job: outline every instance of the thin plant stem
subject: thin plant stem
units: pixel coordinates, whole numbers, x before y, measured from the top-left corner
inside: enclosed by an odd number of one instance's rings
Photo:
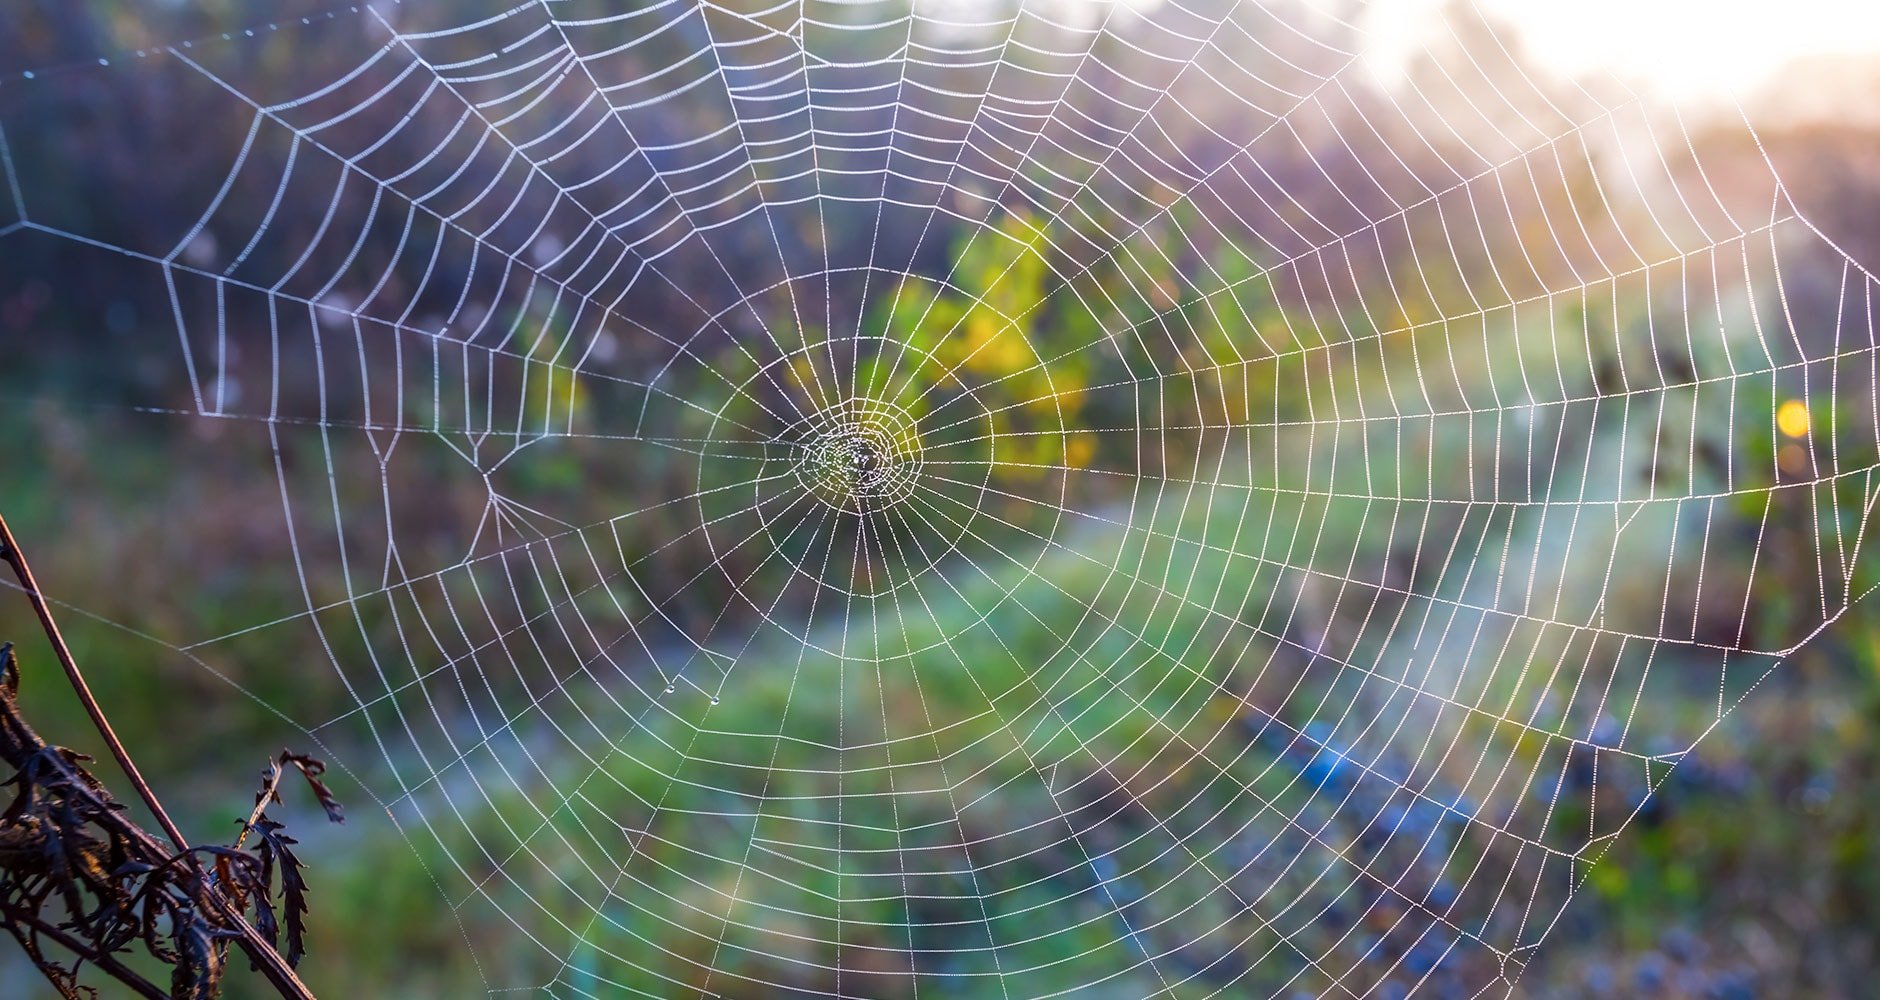
[[[167,836],[178,853],[189,853],[191,847],[146,781],[105,715],[70,651],[25,558],[5,521],[4,515],[0,515],[0,558],[9,564],[24,590],[67,678],[94,725],[121,769]]]
[[[310,989],[301,981],[292,967],[212,884],[183,834],[168,814],[110,724],[65,641],[26,560],[4,518],[0,514],[0,558],[10,566],[33,607],[44,632],[73,689],[117,763],[181,856],[187,857],[205,897],[238,932],[241,948],[286,1000],[316,1000]]]

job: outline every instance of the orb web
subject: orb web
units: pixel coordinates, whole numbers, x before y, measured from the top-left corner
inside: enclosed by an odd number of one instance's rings
[[[487,988],[562,996],[1484,995],[1508,992],[1594,864],[1665,775],[1763,674],[1865,592],[1856,571],[1872,499],[1873,278],[1798,215],[1774,173],[1714,183],[1684,123],[1623,92],[1541,84],[1492,44],[1386,86],[1365,75],[1362,27],[1340,3],[643,3],[364,4],[139,53],[130,72],[188,95],[189,118],[237,137],[234,156],[181,184],[153,171],[116,195],[178,205],[175,225],[106,241],[61,191],[60,136],[9,123],[7,110],[61,100],[45,72],[3,88],[9,246],[67,241],[128,264],[167,313],[166,417],[229,424],[280,499],[269,565],[298,591],[289,607],[234,630],[168,637],[203,660],[237,662],[261,636],[298,635],[346,692],[342,707],[271,703],[335,747],[438,879],[438,920],[494,915],[507,937],[464,941]],[[1800,626],[1754,628],[1749,591],[1774,560],[1809,567]],[[1797,280],[1835,285],[1838,310],[1798,317],[1785,292]],[[1813,519],[1819,534],[1766,546],[1785,521]]]

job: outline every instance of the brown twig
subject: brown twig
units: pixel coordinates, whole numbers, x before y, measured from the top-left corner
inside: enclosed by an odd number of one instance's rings
[[[88,685],[59,629],[27,563],[6,523],[4,516],[0,514],[0,558],[9,564],[22,586],[71,685],[112,755],[179,854],[190,852],[190,846],[142,775],[125,747],[117,736]]]
[[[85,679],[61,633],[28,564],[4,518],[0,514],[0,558],[10,566],[33,607],[41,625],[71,685],[114,758],[174,846],[178,855],[186,857],[206,895],[222,916],[240,935],[238,942],[243,951],[286,1000],[316,1000],[313,994],[285,959],[222,893],[216,890],[183,834],[168,814],[113,729]]]
[[[16,914],[15,918],[27,924],[33,932],[77,954],[84,955],[86,961],[104,971],[140,995],[151,1000],[170,1000],[170,994],[108,954],[101,954],[89,949],[85,943],[66,933],[56,926],[31,914]]]
[[[278,797],[279,787],[286,774],[285,768],[274,766],[258,794],[256,803],[245,821],[233,847],[238,850],[245,846],[249,835],[269,804],[279,801]]]

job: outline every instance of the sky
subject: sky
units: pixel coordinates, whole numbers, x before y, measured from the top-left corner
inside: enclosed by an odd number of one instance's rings
[[[1682,105],[1714,105],[1746,100],[1765,88],[1782,85],[1785,71],[1833,60],[1851,64],[1863,57],[1874,60],[1880,74],[1880,0],[1473,0],[1482,11],[1512,26],[1531,58],[1564,76],[1607,72],[1637,89]],[[1384,76],[1410,51],[1420,48],[1439,21],[1434,15],[1448,0],[1373,0],[1364,22],[1376,45],[1369,57]]]

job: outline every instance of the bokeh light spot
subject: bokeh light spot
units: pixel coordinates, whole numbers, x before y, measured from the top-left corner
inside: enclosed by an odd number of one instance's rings
[[[1791,399],[1783,403],[1778,409],[1776,416],[1777,427],[1781,433],[1790,438],[1801,438],[1808,434],[1810,427],[1810,415],[1807,405],[1799,400]]]

